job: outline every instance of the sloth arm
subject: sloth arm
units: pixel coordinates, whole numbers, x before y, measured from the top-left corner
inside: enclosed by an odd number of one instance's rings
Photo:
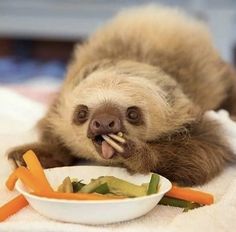
[[[151,171],[156,172],[181,185],[189,186],[201,184],[204,184],[220,172],[226,164],[226,163],[235,162],[236,159],[233,153],[230,149],[229,146],[221,134],[222,132],[220,126],[214,121],[204,119],[204,120],[189,126],[188,127],[185,132],[177,133],[174,135],[163,138],[155,142],[132,142],[128,147],[128,153],[132,154],[125,158],[124,165],[132,172],[146,173]]]
[[[25,165],[25,163],[22,157],[25,152],[29,150],[33,150],[37,156],[40,161],[40,162],[44,168],[50,168],[57,167],[74,165],[78,162],[79,158],[74,157],[71,153],[69,149],[63,145],[63,144],[58,137],[57,137],[50,131],[46,129],[44,129],[48,127],[43,127],[42,125],[44,121],[42,120],[43,121],[39,122],[41,131],[41,137],[39,142],[31,143],[16,147],[10,150],[11,151],[7,154],[10,162],[16,167],[21,165]]]
[[[43,168],[50,168],[57,167],[75,165],[78,160],[77,158],[73,157],[70,153],[70,151],[65,148],[61,147],[57,145],[53,145],[48,143],[32,143],[13,148],[7,155],[8,155],[8,160],[13,164],[15,168],[22,165],[25,166],[25,163],[22,157],[25,152],[29,150],[33,150],[42,164]]]

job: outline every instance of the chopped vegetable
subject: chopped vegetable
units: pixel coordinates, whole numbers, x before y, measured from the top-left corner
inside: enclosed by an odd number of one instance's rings
[[[159,203],[158,204],[171,206],[176,207],[185,208],[187,207],[189,202],[187,201],[178,199],[165,196],[159,201]]]
[[[60,192],[64,192],[64,188],[63,183],[62,184],[58,186],[57,191]]]
[[[73,193],[73,187],[71,182],[70,177],[66,177],[63,182],[64,192],[69,193]]]
[[[4,221],[6,219],[10,216],[14,214],[20,210],[21,209],[28,205],[28,203],[25,198],[21,195],[19,195],[8,202],[2,206],[0,208],[0,222]]]
[[[88,184],[81,188],[82,189],[78,192],[89,193],[94,192],[96,188],[97,188],[101,185],[106,183],[109,189],[109,192],[114,194],[119,195],[130,197],[134,197],[145,196],[147,191],[147,190],[146,186],[142,185],[137,185],[118,178],[111,176],[101,176],[96,179],[92,179],[89,184]]]
[[[185,208],[184,212],[185,210],[185,213],[187,209],[193,209],[199,207],[203,206],[202,205],[198,203],[191,202],[184,200],[182,200],[170,197],[164,196],[160,201],[158,204],[171,206],[176,207]]]
[[[153,173],[151,177],[150,182],[149,184],[145,183],[141,185],[137,185],[118,178],[111,176],[103,176],[96,178],[98,179],[93,179],[87,184],[86,185],[80,182],[79,184],[82,185],[80,188],[79,192],[84,193],[90,193],[95,192],[103,194],[111,193],[111,194],[127,196],[128,197],[137,197],[157,193],[160,178],[158,174]],[[66,192],[64,191],[63,190],[63,184],[59,186],[58,191],[61,192]],[[73,192],[77,192],[79,191],[75,191]]]
[[[99,179],[100,183],[107,183],[109,189],[111,193],[113,193],[117,195],[124,195],[130,197],[136,197],[145,196],[147,191],[146,187],[141,185],[137,185],[126,181],[112,176],[105,176],[97,179],[98,181]]]
[[[195,190],[188,188],[179,187],[175,186],[172,186],[172,189],[164,195],[176,198],[192,202],[195,202],[200,204],[209,205],[214,203],[214,198],[211,194]]]
[[[110,192],[109,188],[107,184],[108,183],[105,183],[100,185],[96,188],[95,188],[93,192],[95,192],[101,194],[106,194]]]
[[[73,191],[75,193],[79,191],[84,185],[85,187],[85,184],[84,184],[80,181],[72,181]]]
[[[43,185],[44,191],[52,191],[54,191],[53,190],[48,181],[46,177],[43,169],[37,157],[33,151],[32,150],[28,150],[23,156],[23,158],[26,163],[28,168],[34,177],[37,178],[38,182],[39,185],[39,182],[42,187]]]
[[[121,196],[110,196],[94,193],[70,193],[52,192],[46,192],[44,193],[31,193],[37,196],[49,198],[59,199],[72,200],[108,200],[119,199],[123,199],[127,197]]]
[[[84,185],[80,188],[79,192],[84,193],[91,193],[95,192],[103,194],[111,193],[116,195],[120,195],[130,197],[134,197],[143,196],[147,194],[147,184],[143,184],[140,186],[123,180],[112,176],[102,176],[95,179],[91,179],[90,183],[86,184],[86,185],[80,182],[80,185]],[[66,192],[62,190],[64,186],[63,184],[59,186],[58,191],[61,192]]]
[[[199,203],[192,202],[182,211],[184,212],[188,212],[190,210],[204,206],[204,205],[199,204]]]
[[[153,173],[152,175],[148,186],[147,195],[149,195],[157,193],[158,189],[158,185],[159,185],[160,178],[158,174]]]
[[[86,193],[90,193],[94,192],[95,189],[103,183],[101,179],[103,177],[99,177],[101,178],[93,179],[91,180],[89,184],[85,185],[81,188],[79,192]]]

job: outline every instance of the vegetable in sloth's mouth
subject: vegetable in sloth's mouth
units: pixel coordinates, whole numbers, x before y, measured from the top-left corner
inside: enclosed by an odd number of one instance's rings
[[[126,143],[126,140],[122,137],[124,133],[120,132],[116,135],[115,134],[99,135],[95,136],[94,141],[97,144],[101,146],[102,150],[102,154],[103,158],[108,159],[112,157],[114,155],[115,151],[119,153],[123,153],[124,151],[123,147],[119,145]]]
[[[107,135],[109,136],[105,135],[102,135],[103,139],[111,146],[117,151],[121,153],[125,152],[124,151],[124,149],[111,138],[114,138],[114,136],[116,140],[116,137],[120,138],[119,137],[115,135],[114,134],[110,134],[113,136]],[[120,140],[117,141],[120,142]],[[125,141],[124,142],[125,144]]]

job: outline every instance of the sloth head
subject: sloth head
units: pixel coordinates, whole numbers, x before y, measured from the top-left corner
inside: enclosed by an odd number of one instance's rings
[[[107,162],[119,160],[119,154],[113,152],[109,155],[106,154],[106,149],[102,148],[103,140],[102,135],[121,132],[127,137],[136,141],[146,141],[148,142],[156,140],[162,136],[180,129],[185,124],[193,120],[195,116],[195,111],[192,103],[188,100],[174,81],[162,71],[151,66],[134,62],[123,61],[115,64],[97,65],[91,69],[91,67],[77,73],[70,83],[65,84],[60,96],[49,118],[51,125],[54,129],[55,134],[60,137],[65,144],[76,154],[85,158]]]

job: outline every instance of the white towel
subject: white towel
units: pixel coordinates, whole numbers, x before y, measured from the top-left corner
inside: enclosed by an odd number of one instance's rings
[[[151,232],[186,232],[202,231],[213,232],[223,232],[236,231],[236,167],[227,167],[221,174],[206,185],[197,187],[201,190],[214,194],[216,201],[215,205],[207,206],[190,211],[186,213],[182,213],[182,209],[159,205],[146,215],[134,220],[109,225],[99,226],[90,226],[77,224],[63,223],[50,220],[40,215],[29,206],[19,212],[0,224],[0,232],[10,231],[25,232],[47,232],[51,231],[64,232],[96,232],[107,232],[111,231],[118,232],[133,232],[144,231]],[[0,183],[0,205],[7,201],[17,194],[16,192],[9,192],[5,186],[5,181],[10,172],[10,168],[5,155],[8,148],[19,144],[33,141],[37,139],[36,132],[32,129],[37,120],[44,114],[45,110],[44,106],[0,87]],[[211,111],[206,113],[206,117],[211,117],[221,122],[224,127],[224,131],[227,135],[232,148],[236,150],[236,123],[230,120],[226,111],[215,112]]]

